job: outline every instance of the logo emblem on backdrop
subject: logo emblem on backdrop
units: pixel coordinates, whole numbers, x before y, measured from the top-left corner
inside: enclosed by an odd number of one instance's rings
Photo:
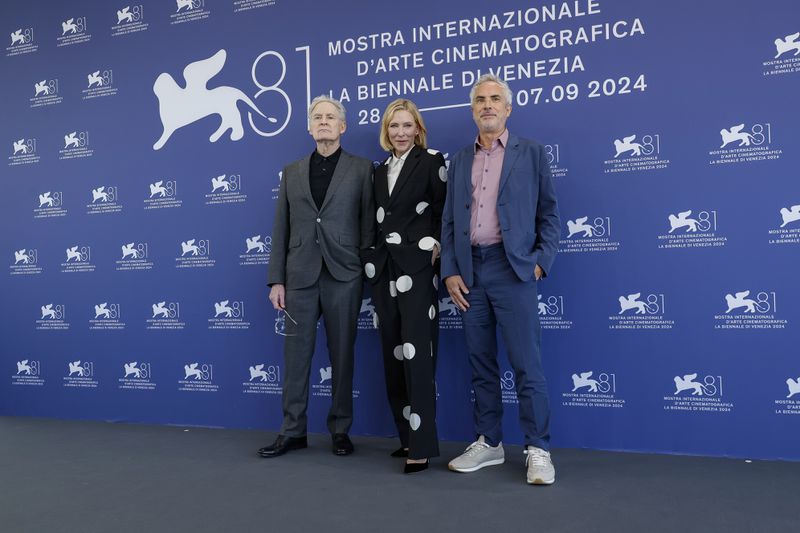
[[[195,243],[197,239],[189,239],[191,240],[181,242],[182,254],[184,257],[187,253],[191,253],[191,255],[195,256],[199,255],[199,247]]]
[[[268,253],[267,246],[264,242],[261,242],[261,235],[257,235],[246,239],[246,244],[247,248],[246,253],[249,253],[255,250],[259,253]]]
[[[693,211],[689,210],[678,213],[678,215],[670,214],[668,218],[670,225],[670,229],[669,233],[673,233],[675,230],[686,227],[686,232],[697,232],[699,222],[697,219],[689,218]]]
[[[559,253],[615,252],[617,252],[622,243],[612,240],[612,217],[598,217],[582,216],[566,222],[567,235],[562,237],[559,242]]]
[[[740,124],[727,129],[723,128],[720,132],[722,140],[722,144],[719,148],[725,148],[729,143],[739,142],[738,147],[746,146],[750,146],[755,140],[752,134],[742,131],[746,125]]]
[[[614,315],[609,316],[609,329],[614,330],[669,330],[674,328],[675,322],[666,313],[666,295],[659,293],[646,293],[639,292],[617,297],[619,305],[619,311]]]
[[[361,300],[361,306],[359,311],[358,324],[358,329],[366,330],[377,329],[379,324],[379,319],[374,306],[372,303],[372,298],[366,298]]]
[[[30,262],[30,257],[26,254],[26,249],[22,249],[14,252],[15,256],[15,265],[21,262],[24,264],[29,264]]]
[[[111,310],[107,308],[108,303],[102,303],[94,306],[95,314],[95,319],[102,317],[107,319],[111,319]]]
[[[328,366],[329,367],[322,367],[319,369],[320,379],[320,385],[332,379],[332,367]]]
[[[241,115],[237,105],[239,101],[244,102],[261,116],[274,123],[276,119],[265,116],[245,93],[233,87],[223,86],[210,89],[206,87],[207,83],[222,70],[226,60],[226,51],[222,49],[209,58],[191,63],[184,69],[183,74],[186,84],[185,88],[179,86],[169,73],[160,73],[153,86],[153,90],[159,102],[160,117],[164,132],[152,147],[156,151],[163,147],[175,131],[213,114],[219,115],[221,122],[220,126],[209,138],[210,142],[215,142],[230,129],[230,140],[239,141],[244,135]],[[191,0],[185,0],[184,4],[191,6]]]
[[[151,363],[147,362],[132,361],[123,363],[124,376],[118,379],[118,388],[125,390],[140,390],[151,391],[156,389],[156,383],[152,380],[153,376]]]
[[[39,206],[40,208],[45,206],[50,207],[54,207],[54,198],[51,197],[51,190],[46,192],[38,195],[39,201]]]
[[[184,379],[189,379],[190,377],[196,380],[200,380],[203,379],[203,371],[198,368],[198,363],[194,363],[190,364],[184,365],[185,377]]]
[[[626,399],[617,397],[616,387],[617,381],[616,373],[605,371],[595,372],[591,370],[572,374],[571,379],[572,389],[562,392],[562,406],[570,408],[624,408],[626,404]]]
[[[121,9],[116,9],[116,22],[111,28],[111,37],[118,37],[148,30],[148,25],[144,20],[144,4],[137,4],[135,5],[127,5]]]
[[[279,365],[268,365],[265,363],[260,363],[249,367],[249,380],[242,383],[242,390],[244,393],[277,395],[281,393],[281,378]]]
[[[624,137],[622,141],[618,139],[614,140],[614,144],[616,151],[614,158],[617,158],[626,153],[631,152],[629,155],[634,156],[640,156],[642,153],[643,145],[633,141],[636,139],[636,135],[630,135],[632,136]]]
[[[595,379],[590,379],[594,372],[590,371],[588,372],[584,372],[579,375],[577,374],[572,374],[573,387],[572,392],[576,392],[577,390],[582,388],[587,387],[589,392],[598,392],[598,388],[599,382]]]
[[[130,6],[127,6],[122,9],[117,11],[117,24],[121,24],[123,21],[127,23],[133,22],[133,13],[130,12]]]
[[[195,0],[176,0],[177,7],[177,11],[175,12],[180,12],[184,7],[187,11],[195,8],[194,1]]]
[[[34,138],[22,138],[12,141],[13,151],[10,160],[9,166],[38,163],[40,158],[37,154],[37,140]]]
[[[27,359],[17,362],[17,375],[22,374],[20,373],[25,373],[25,375],[31,375],[32,369],[30,365],[28,365],[29,360]]]
[[[49,95],[51,91],[50,87],[47,84],[47,80],[42,80],[42,81],[35,83],[35,96],[44,95]]]
[[[788,208],[781,208],[780,212],[782,220],[781,228],[791,223],[795,222],[800,221],[800,205],[795,205]]]
[[[192,362],[184,365],[184,378],[178,381],[178,390],[189,392],[218,392],[219,386],[214,383],[213,376],[213,364],[209,363]]]
[[[78,32],[78,27],[76,23],[74,18],[71,18],[66,21],[62,22],[62,36],[68,33],[74,34]]]
[[[778,228],[773,228],[768,230],[770,245],[795,245],[800,244],[800,224],[796,224],[800,219],[800,204],[787,207],[782,207],[779,211],[781,223]]]
[[[800,55],[800,32],[798,32],[793,34],[789,35],[782,39],[779,38],[774,41],[776,49],[776,54],[774,60],[785,54],[794,51],[793,57]]]
[[[11,38],[11,46],[14,46],[16,44],[25,44],[25,37],[22,32],[21,28],[10,34]]]
[[[25,138],[23,138],[13,142],[13,155],[22,154],[28,154],[29,147],[25,142]]]
[[[639,300],[641,293],[636,293],[625,296],[620,296],[618,300],[620,304],[620,309],[619,314],[622,314],[629,310],[635,309],[635,314],[645,314],[647,311],[646,302]]]
[[[800,394],[800,376],[796,379],[788,378],[786,382],[788,389],[788,394],[786,397],[787,399],[790,398],[796,394]]]
[[[150,198],[152,198],[156,195],[161,198],[165,197],[167,193],[167,189],[163,186],[164,180],[160,180],[156,182],[149,185],[150,189]]]
[[[165,306],[167,301],[163,301],[152,305],[153,318],[161,317],[166,319],[170,318],[170,312]]]
[[[211,178],[212,186],[212,193],[217,191],[217,190],[221,189],[225,192],[228,192],[230,190],[231,184],[230,182],[226,180],[226,175],[223,174],[215,178]]]
[[[80,147],[80,140],[76,136],[78,132],[72,132],[65,135],[64,138],[65,145],[64,148],[68,148],[73,147],[77,148]]]
[[[594,227],[587,223],[589,217],[581,217],[573,221],[569,219],[567,223],[569,233],[567,237],[568,239],[579,233],[583,233],[582,237],[593,237]]]
[[[103,79],[100,75],[100,71],[98,70],[88,75],[87,74],[88,86],[86,87],[90,88],[94,85],[101,87],[104,85]]]
[[[259,364],[257,365],[249,367],[250,377],[249,381],[253,381],[254,379],[259,378],[261,382],[268,382],[267,371],[263,370],[266,364]]]
[[[734,409],[733,402],[724,400],[723,376],[706,375],[698,378],[698,373],[692,373],[681,376],[674,376],[673,381],[676,390],[670,395],[664,397],[664,410],[671,411],[676,411],[714,413],[731,413]]]
[[[63,379],[63,386],[71,388],[83,388],[96,389],[98,386],[98,382],[95,378],[94,363],[89,361],[76,360],[68,362],[68,373]]]
[[[122,258],[123,260],[127,258],[135,259],[139,258],[140,254],[138,250],[134,248],[134,243],[132,242],[127,244],[122,245],[121,250],[122,248]]]
[[[701,396],[704,394],[708,395],[711,392],[705,384],[695,381],[698,375],[697,373],[681,376],[675,376],[674,381],[676,388],[674,395],[678,395],[685,391],[691,391],[691,395],[696,396]]]
[[[755,313],[757,304],[758,302],[748,297],[751,291],[747,290],[746,291],[738,292],[734,295],[726,294],[725,298],[727,306],[726,314],[730,313],[735,310],[740,308],[744,308],[743,312],[748,313]]]
[[[676,213],[672,213],[667,216],[669,231],[657,236],[659,249],[675,249],[721,247],[725,246],[727,242],[727,237],[717,233],[718,225],[718,211],[710,209],[702,209],[695,211],[690,209]]]
[[[62,29],[62,34],[57,37],[57,47],[61,47],[85,43],[91,41],[91,34],[87,33],[88,27],[88,20],[84,15],[79,17],[72,17],[66,20],[61,23]]]
[[[78,250],[78,246],[74,246],[66,249],[66,262],[69,262],[73,260],[76,262],[80,262],[83,261],[82,254]]]
[[[715,329],[786,329],[789,322],[778,309],[776,292],[764,290],[758,291],[745,290],[732,294],[728,293],[724,296],[726,307],[724,312],[714,316],[715,324]]]

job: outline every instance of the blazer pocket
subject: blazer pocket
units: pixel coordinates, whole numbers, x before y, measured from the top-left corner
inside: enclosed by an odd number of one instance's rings
[[[294,248],[298,247],[302,244],[302,240],[301,236],[297,235],[295,235],[290,238],[289,244],[289,248]]]
[[[339,243],[344,246],[358,246],[358,241],[357,237],[350,235],[344,234],[339,235]]]

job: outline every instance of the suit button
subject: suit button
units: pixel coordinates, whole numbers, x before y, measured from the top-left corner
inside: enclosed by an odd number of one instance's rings
[[[318,244],[319,244],[319,240],[317,239],[315,239],[315,243]]]
[[[386,214],[388,216],[390,216],[392,213],[389,211],[387,211]]]
[[[321,218],[317,218],[316,221],[318,223],[322,222],[321,221]]]
[[[468,231],[466,230],[462,233],[465,235],[469,234],[468,233]]]

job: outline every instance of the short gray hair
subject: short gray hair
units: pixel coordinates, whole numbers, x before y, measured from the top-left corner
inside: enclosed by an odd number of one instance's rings
[[[337,110],[340,119],[344,122],[346,119],[346,112],[345,108],[341,102],[327,95],[321,95],[314,98],[311,102],[308,109],[308,120],[310,124],[312,113],[315,107],[321,103],[327,102],[334,106]]]
[[[513,100],[512,92],[507,82],[493,74],[489,73],[490,74],[485,74],[479,77],[470,90],[470,102],[473,102],[477,88],[484,83],[492,82],[498,84],[502,89],[507,101],[507,104],[511,105]]]

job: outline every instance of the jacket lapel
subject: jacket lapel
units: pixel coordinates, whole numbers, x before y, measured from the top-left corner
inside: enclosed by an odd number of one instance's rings
[[[320,212],[325,208],[335,193],[337,188],[341,185],[347,175],[350,166],[352,162],[351,156],[346,151],[342,150],[331,180],[321,207]]]
[[[313,208],[316,209],[316,205],[313,199],[310,188],[310,154],[298,162],[298,171],[302,193]],[[287,180],[287,175],[282,178]]]
[[[389,199],[388,205],[391,205],[394,198],[398,196],[402,188],[408,180],[409,177],[419,163],[419,159],[421,154],[421,148],[415,145],[408,154],[401,170]],[[388,182],[387,184],[387,191],[388,189]]]
[[[519,154],[519,139],[513,135],[509,135],[508,142],[505,151],[501,173],[500,182],[498,190],[498,201],[506,184],[509,178],[511,170]]]

